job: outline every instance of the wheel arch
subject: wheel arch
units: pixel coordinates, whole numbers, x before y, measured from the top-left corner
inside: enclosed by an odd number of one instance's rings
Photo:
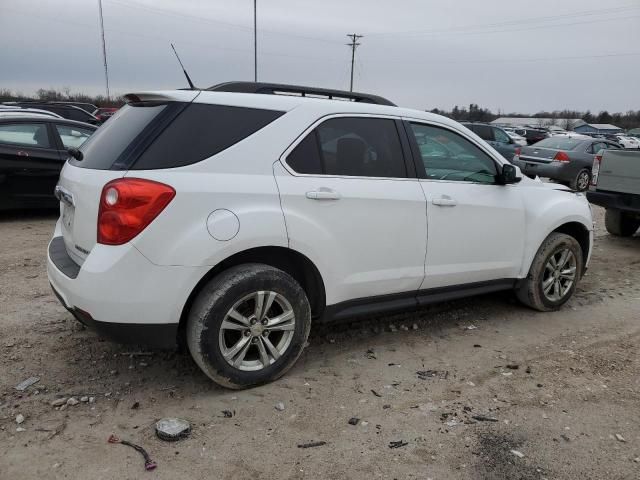
[[[589,257],[591,242],[591,236],[589,231],[584,224],[576,221],[572,221],[563,224],[553,230],[551,233],[557,232],[566,234],[576,239],[581,246],[583,257],[583,263],[586,267]]]
[[[276,246],[265,246],[252,248],[238,252],[223,260],[209,270],[198,282],[189,295],[182,309],[179,322],[178,335],[178,344],[184,345],[184,332],[189,312],[195,299],[204,286],[215,276],[231,267],[246,263],[262,263],[283,270],[299,282],[308,297],[311,308],[312,318],[318,318],[322,316],[326,305],[326,295],[324,281],[316,265],[305,255],[295,250],[289,248]]]

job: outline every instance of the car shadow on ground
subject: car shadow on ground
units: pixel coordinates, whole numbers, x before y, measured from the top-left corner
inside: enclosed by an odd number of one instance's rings
[[[123,345],[101,338],[93,331],[86,329],[69,314],[65,312],[53,323],[38,329],[40,334],[49,334],[67,332],[67,341],[58,343],[52,355],[67,357],[65,368],[58,372],[58,377],[67,390],[56,394],[83,393],[91,384],[94,393],[117,397],[123,394],[131,394],[138,390],[151,390],[169,395],[186,396],[196,394],[223,394],[230,391],[216,385],[200,371],[184,345],[176,350],[159,350],[137,345]],[[309,342],[300,359],[287,376],[302,376],[315,375],[314,368],[321,367],[326,357],[345,349],[365,352],[367,345],[392,332],[410,338],[419,330],[421,336],[443,338],[460,329],[473,328],[491,315],[495,310],[526,309],[518,304],[512,292],[500,292],[444,303],[437,304],[395,314],[387,314],[354,319],[347,322],[312,325]],[[86,370],[87,363],[91,369]]]
[[[51,208],[47,209],[26,209],[14,210],[0,211],[0,223],[9,222],[41,220],[55,220],[55,218],[59,216],[59,210],[56,208]]]

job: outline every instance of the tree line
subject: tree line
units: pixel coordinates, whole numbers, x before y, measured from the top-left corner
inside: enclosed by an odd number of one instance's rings
[[[455,106],[451,111],[435,108],[429,111],[438,114],[443,115],[458,121],[489,122],[501,117],[542,118],[551,119],[547,121],[541,122],[540,126],[547,126],[556,125],[565,129],[570,129],[574,126],[567,119],[582,119],[587,123],[612,124],[617,126],[626,130],[640,127],[640,110],[630,110],[625,113],[610,113],[607,111],[601,111],[597,114],[593,113],[589,110],[585,111],[569,110],[558,110],[550,112],[544,111],[539,112],[532,115],[519,113],[505,113],[497,114],[486,108],[482,108],[477,105],[472,103],[468,108],[464,107]]]
[[[0,89],[0,102],[11,101],[48,101],[75,102],[90,103],[99,107],[118,107],[124,104],[124,98],[119,96],[107,99],[106,96],[100,95],[93,96],[82,93],[74,93],[68,88],[64,88],[60,91],[55,89],[40,89],[36,91],[35,95],[25,95],[19,92],[15,92],[9,89]]]
[[[550,121],[541,122],[541,126],[547,126],[556,125],[567,130],[573,127],[566,119],[581,119],[588,123],[606,123],[613,124],[626,130],[640,127],[640,110],[630,110],[625,113],[618,112],[610,114],[607,110],[595,114],[590,111],[564,110],[558,110],[550,112],[542,111],[532,115],[519,113],[497,114],[486,108],[482,108],[477,104],[471,103],[468,108],[464,106],[460,107],[456,105],[451,111],[435,108],[429,111],[460,121],[489,122],[501,116],[510,117],[527,117],[551,119]],[[0,101],[18,101],[29,100],[52,101],[67,101],[91,103],[99,107],[120,106],[125,103],[123,97],[115,97],[108,99],[102,95],[93,96],[82,93],[72,93],[69,88],[65,88],[61,91],[54,89],[39,89],[34,96],[25,95],[8,89],[0,89]]]

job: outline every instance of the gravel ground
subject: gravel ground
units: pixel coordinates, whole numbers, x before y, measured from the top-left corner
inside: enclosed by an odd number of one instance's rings
[[[0,479],[64,478],[77,479],[193,478],[337,479],[640,479],[640,268],[640,236],[621,240],[604,232],[602,211],[595,208],[598,228],[593,261],[574,298],[560,312],[538,313],[518,305],[511,294],[488,295],[395,316],[386,316],[334,327],[313,327],[309,346],[291,372],[276,383],[246,391],[227,391],[213,385],[196,367],[188,355],[113,344],[83,329],[58,303],[49,289],[45,269],[45,251],[56,217],[49,213],[0,214],[0,450]],[[169,444],[155,437],[153,422],[169,415],[189,420],[194,428],[189,438]],[[142,457],[130,447],[106,443],[111,433],[145,447],[158,464],[156,472],[144,473]],[[94,403],[82,402],[62,408],[51,406],[53,400],[94,396]],[[40,381],[20,393],[14,386],[33,375]],[[314,440],[327,444],[305,449],[297,446]]]

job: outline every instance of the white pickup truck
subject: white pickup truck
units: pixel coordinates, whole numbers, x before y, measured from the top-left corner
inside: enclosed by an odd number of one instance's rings
[[[606,208],[605,225],[608,232],[613,235],[620,236],[632,236],[640,226],[640,151],[622,150],[602,150],[594,159],[591,185],[587,195],[588,200],[592,203]]]

